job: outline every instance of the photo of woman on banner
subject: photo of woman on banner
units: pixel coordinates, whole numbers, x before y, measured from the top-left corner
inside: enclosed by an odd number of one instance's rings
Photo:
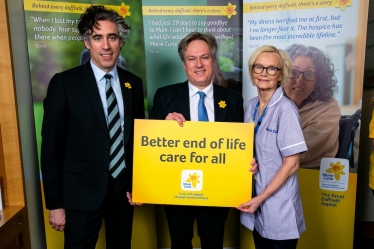
[[[307,47],[301,44],[293,44],[285,49],[292,61],[292,66],[289,81],[283,86],[287,96],[295,103],[298,108],[305,140],[308,150],[307,152],[300,154],[300,168],[314,168],[318,169],[322,158],[334,158],[338,150],[339,142],[338,138],[339,132],[339,121],[341,116],[341,112],[339,104],[333,96],[338,90],[336,77],[333,64],[329,57],[324,54],[320,49],[310,46]]]
[[[245,122],[255,122],[255,139],[254,154],[258,165],[255,184],[255,196],[249,201],[238,206],[241,213],[241,223],[253,232],[254,241],[256,249],[286,248],[290,249],[296,248],[298,239],[305,229],[304,216],[300,196],[297,172],[300,154],[307,150],[302,131],[297,109],[290,99],[286,97],[282,86],[288,81],[292,62],[286,52],[269,45],[265,45],[256,49],[249,58],[248,67],[253,85],[257,87],[258,96],[251,99],[246,107]]]

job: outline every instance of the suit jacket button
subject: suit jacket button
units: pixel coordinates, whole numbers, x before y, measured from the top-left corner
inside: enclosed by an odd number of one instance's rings
[[[109,171],[108,170],[104,170],[104,173],[108,173]]]
[[[109,152],[110,150],[109,146],[108,148],[107,146],[105,149],[106,152]]]

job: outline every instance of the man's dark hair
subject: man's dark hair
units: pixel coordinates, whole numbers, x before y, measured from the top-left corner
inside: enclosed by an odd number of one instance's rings
[[[128,24],[125,23],[124,18],[120,16],[117,12],[111,9],[106,8],[102,5],[92,5],[80,16],[77,28],[79,32],[83,39],[89,42],[89,36],[93,31],[94,28],[99,29],[98,22],[101,21],[110,21],[116,24],[119,34],[119,38],[123,43],[126,36],[129,32],[131,28]]]
[[[193,32],[189,34],[186,37],[181,40],[178,46],[178,52],[181,60],[184,62],[184,53],[185,53],[190,42],[194,41],[195,40],[201,40],[207,43],[211,52],[212,57],[215,62],[217,54],[218,47],[217,42],[214,36],[210,34],[205,34],[197,32]]]

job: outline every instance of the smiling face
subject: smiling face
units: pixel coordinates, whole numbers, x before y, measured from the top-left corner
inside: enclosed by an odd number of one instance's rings
[[[118,29],[115,23],[109,21],[103,20],[105,21],[98,21],[98,28],[93,27],[93,32],[89,36],[89,42],[86,40],[84,40],[85,46],[90,50],[91,60],[97,67],[106,72],[110,72],[115,66],[120,53],[120,49],[124,43],[120,39],[118,33]]]
[[[280,70],[279,70],[272,76],[268,74],[266,69],[264,68],[270,67],[281,68],[280,62],[281,58],[279,54],[274,52],[262,52],[257,58],[254,64],[255,65],[264,67],[263,71],[260,73],[255,73],[253,69],[252,69],[251,73],[253,84],[261,91],[275,91],[278,87],[278,82],[282,80],[282,75]]]
[[[310,96],[314,89],[315,85],[315,80],[308,80],[308,81],[304,79],[304,75],[300,73],[300,75],[295,79],[291,79],[285,84],[284,89],[288,97],[295,103],[298,108],[301,108],[304,100]],[[314,63],[311,58],[303,56],[298,56],[293,60],[292,65],[292,70],[296,70],[302,72],[311,72],[316,73],[316,67]]]
[[[186,73],[188,79],[190,83],[201,90],[208,86],[212,82],[213,78],[216,61],[214,60],[208,45],[205,41],[201,40],[194,40],[189,43],[185,52],[184,53],[184,58],[183,67]]]

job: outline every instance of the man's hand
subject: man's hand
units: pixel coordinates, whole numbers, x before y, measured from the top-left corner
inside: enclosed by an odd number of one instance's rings
[[[126,195],[128,200],[130,204],[131,205],[133,205],[140,206],[144,204],[137,202],[133,202],[132,199],[132,194],[128,192],[126,192]]]
[[[65,226],[66,222],[65,215],[65,209],[61,208],[58,209],[50,210],[49,217],[49,223],[52,227],[54,229],[61,232],[64,231]]]
[[[175,112],[171,113],[170,113],[166,116],[165,120],[176,120],[179,124],[182,128],[183,126],[183,122],[185,122],[186,121],[183,115],[179,113]]]

